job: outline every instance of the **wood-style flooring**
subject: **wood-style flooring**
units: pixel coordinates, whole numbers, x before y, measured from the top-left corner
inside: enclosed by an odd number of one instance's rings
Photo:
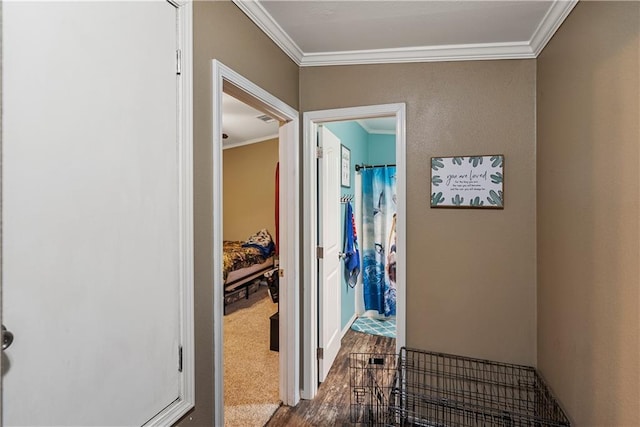
[[[395,339],[361,333],[350,329],[342,339],[341,349],[336,358],[325,381],[320,385],[316,397],[312,400],[302,400],[294,407],[281,406],[266,425],[268,427],[291,426],[345,426],[352,425],[350,421],[350,404],[351,392],[349,388],[349,353],[396,354]]]

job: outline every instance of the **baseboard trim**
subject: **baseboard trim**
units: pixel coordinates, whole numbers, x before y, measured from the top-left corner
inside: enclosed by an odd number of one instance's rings
[[[356,313],[354,313],[351,319],[350,319],[342,330],[341,334],[341,338],[343,338],[346,333],[347,333],[351,326],[355,321],[358,317]]]

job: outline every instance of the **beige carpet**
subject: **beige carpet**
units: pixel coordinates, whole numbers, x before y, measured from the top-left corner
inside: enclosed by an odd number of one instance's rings
[[[246,300],[239,301],[227,307],[228,314],[224,317],[224,380],[225,426],[263,426],[270,418],[280,404],[279,395],[279,352],[269,351],[269,317],[277,311],[277,305],[273,303],[268,295],[266,287],[262,286]]]

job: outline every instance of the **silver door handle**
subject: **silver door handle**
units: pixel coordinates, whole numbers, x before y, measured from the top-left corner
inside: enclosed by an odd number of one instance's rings
[[[13,342],[14,338],[13,334],[9,331],[8,331],[4,325],[2,325],[2,349],[5,350],[9,347],[10,347]]]

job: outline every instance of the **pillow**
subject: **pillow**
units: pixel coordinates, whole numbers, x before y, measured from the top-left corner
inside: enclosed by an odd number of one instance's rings
[[[271,236],[266,229],[261,229],[260,231],[253,235],[248,238],[242,246],[247,247],[254,247],[258,249],[265,258],[269,257],[273,253],[275,249],[275,245]]]

